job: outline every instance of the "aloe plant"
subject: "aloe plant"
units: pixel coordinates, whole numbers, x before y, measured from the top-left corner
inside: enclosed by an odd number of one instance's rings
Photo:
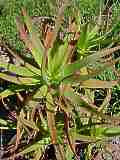
[[[115,59],[108,58],[116,51],[120,49],[120,45],[112,48],[99,50],[94,53],[81,58],[74,59],[74,51],[78,48],[83,54],[87,52],[86,47],[85,39],[87,35],[88,42],[92,42],[95,47],[94,42],[96,34],[94,31],[88,33],[86,24],[84,27],[85,32],[77,38],[77,43],[73,44],[65,37],[62,42],[59,40],[58,33],[61,27],[64,10],[68,4],[68,0],[59,10],[55,23],[55,27],[51,34],[46,35],[45,39],[40,40],[39,35],[25,9],[22,9],[23,21],[19,18],[17,18],[17,27],[20,33],[20,37],[24,42],[26,47],[31,53],[33,60],[31,63],[13,52],[8,48],[11,54],[17,58],[21,64],[18,68],[17,65],[4,63],[0,60],[0,67],[5,68],[0,73],[0,78],[7,81],[11,82],[11,85],[5,90],[0,93],[0,99],[4,100],[7,97],[16,94],[23,105],[23,107],[17,117],[17,130],[15,146],[16,155],[26,154],[34,151],[33,158],[40,159],[44,153],[44,146],[51,143],[55,146],[56,154],[58,159],[67,159],[68,152],[72,152],[78,160],[78,158],[75,152],[75,140],[88,141],[90,144],[98,141],[102,141],[105,136],[117,134],[120,132],[118,128],[112,129],[106,129],[105,124],[109,125],[115,125],[116,121],[120,121],[120,119],[105,115],[102,109],[105,104],[107,103],[105,98],[104,104],[99,109],[94,103],[94,93],[89,90],[103,88],[110,89],[120,82],[117,80],[112,80],[108,81],[104,80],[96,80],[96,76],[101,73],[107,68],[112,67],[115,63],[119,61],[119,58]],[[27,138],[27,142],[31,145],[23,148],[23,150],[17,149],[19,145],[23,141],[23,137]],[[75,124],[73,121],[73,128],[69,124],[70,115],[75,117]],[[85,112],[89,113],[87,119],[81,117]],[[87,94],[80,93],[78,90],[81,88],[85,90]],[[26,92],[26,98],[22,97],[22,92]],[[35,139],[32,144],[30,143],[30,139]],[[87,49],[92,49],[87,44]],[[66,144],[66,148],[63,148],[64,144]],[[99,124],[101,126],[99,130],[98,129]],[[84,48],[86,52],[82,52]],[[59,119],[56,118],[60,115]],[[79,33],[79,30],[75,31]],[[65,149],[67,154],[65,155]]]

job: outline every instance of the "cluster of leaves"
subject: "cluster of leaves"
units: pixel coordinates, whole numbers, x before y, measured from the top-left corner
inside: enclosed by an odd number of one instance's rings
[[[55,0],[51,0],[51,5],[48,4],[50,3],[49,1],[41,0],[43,1],[33,0],[22,0],[24,1],[16,0],[1,0],[0,3],[0,38],[2,37],[7,40],[12,47],[21,52],[24,48],[24,46],[22,42],[19,39],[16,28],[15,18],[20,15],[21,7],[25,7],[29,13],[30,16],[52,16],[53,14],[56,15],[58,7],[59,7],[59,1],[55,3]],[[94,0],[85,0],[87,1],[81,0],[80,1],[74,0],[76,1],[72,1],[72,7],[69,7],[66,11],[66,13],[65,13],[67,17],[73,14],[76,7],[79,9],[81,17],[83,17],[84,16],[87,20],[87,18],[97,16],[102,5],[103,7],[104,3],[104,0],[99,1],[101,2]],[[113,13],[113,19],[115,22],[116,18],[116,17],[119,12],[116,13],[116,10],[119,11],[119,6],[118,4],[113,8],[117,8]]]
[[[58,159],[72,159],[73,155],[78,159],[79,153],[77,156],[75,144],[76,140],[89,144],[94,143],[102,144],[106,137],[120,134],[120,129],[117,127],[120,120],[118,117],[113,117],[105,114],[105,109],[111,98],[111,88],[119,84],[119,73],[115,68],[115,64],[119,61],[119,57],[116,58],[113,53],[119,50],[120,46],[116,42],[112,34],[115,28],[106,31],[103,27],[101,32],[101,26],[103,22],[101,16],[97,18],[97,23],[88,24],[81,24],[79,17],[75,17],[70,21],[67,32],[62,39],[58,36],[61,26],[65,9],[70,3],[66,0],[60,8],[56,17],[53,31],[47,32],[45,37],[40,38],[39,34],[35,28],[31,19],[28,15],[25,9],[22,9],[23,18],[17,17],[17,27],[20,33],[20,37],[24,42],[26,47],[31,53],[32,58],[20,56],[21,55],[16,54],[7,47],[5,43],[3,44],[10,52],[21,64],[19,67],[14,64],[0,61],[1,72],[0,73],[0,78],[10,82],[10,84],[8,88],[0,93],[0,97],[3,102],[6,97],[11,96],[15,94],[18,98],[20,103],[19,104],[21,108],[16,117],[17,121],[16,128],[17,129],[16,138],[12,139],[9,144],[14,144],[14,147],[11,152],[16,154],[16,156],[31,153],[28,155],[35,159],[44,159],[45,151],[45,147],[50,143],[54,145],[57,160]],[[95,95],[96,89],[104,89],[106,92],[106,96],[100,106],[95,105]],[[115,75],[117,79],[96,79],[97,76],[104,72],[109,67]],[[85,155],[91,160],[91,151],[88,146],[89,152]],[[0,120],[1,123],[6,126],[8,122]]]
[[[48,5],[45,0],[40,1],[36,0],[22,0],[24,1],[16,0],[4,0],[6,1],[1,0],[0,3],[0,38],[2,37],[8,41],[11,46],[20,52],[24,49],[24,45],[23,44],[19,39],[17,32],[16,25],[16,16],[19,16],[21,11],[21,7],[23,6],[27,8],[28,11],[31,16],[40,16],[44,15],[45,16],[49,16],[50,14],[49,6]]]

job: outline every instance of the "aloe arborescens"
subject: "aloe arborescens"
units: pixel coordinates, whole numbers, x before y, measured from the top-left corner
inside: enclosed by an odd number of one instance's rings
[[[104,115],[103,110],[98,108],[90,98],[89,96],[79,93],[76,88],[90,89],[101,88],[105,88],[109,89],[118,84],[119,81],[106,81],[96,80],[95,78],[98,74],[102,72],[108,67],[112,66],[119,58],[115,60],[107,59],[114,52],[120,48],[119,46],[105,50],[104,49],[93,54],[87,55],[80,60],[79,55],[77,61],[70,55],[73,55],[76,48],[81,49],[82,43],[80,40],[81,35],[77,35],[77,39],[78,43],[73,44],[65,37],[62,42],[61,42],[57,36],[61,23],[63,17],[64,9],[67,4],[65,4],[60,8],[53,33],[46,36],[52,36],[45,38],[50,38],[49,44],[46,46],[43,38],[42,42],[39,38],[39,35],[34,27],[33,22],[24,9],[23,8],[22,12],[25,24],[17,17],[17,26],[19,30],[21,39],[23,40],[26,46],[29,50],[31,52],[34,63],[32,64],[27,61],[16,55],[11,51],[10,52],[20,60],[21,66],[17,67],[16,65],[4,63],[0,60],[0,67],[4,68],[6,69],[0,72],[0,78],[11,82],[12,83],[9,88],[0,93],[0,98],[3,99],[8,96],[15,94],[20,95],[21,91],[27,91],[28,93],[26,100],[23,96],[22,102],[24,106],[17,117],[17,126],[16,149],[22,139],[22,136],[26,136],[26,131],[30,138],[30,134],[32,134],[36,140],[39,136],[39,140],[30,146],[29,146],[22,151],[20,150],[16,155],[25,154],[29,152],[35,151],[34,157],[39,159],[44,152],[44,145],[51,143],[55,145],[56,150],[56,154],[59,158],[57,159],[67,159],[64,153],[63,144],[69,144],[72,151],[75,155],[75,148],[74,144],[76,139],[85,141],[94,142],[101,139],[101,135],[104,136],[112,133],[109,127],[107,131],[105,127],[101,127],[101,131],[97,135],[98,131],[94,132],[95,136],[90,136],[82,135],[82,130],[85,130],[84,126],[80,125],[81,123],[79,109],[82,108],[86,110],[96,119],[97,123],[102,125],[103,122],[101,122],[104,118],[105,124],[109,118],[108,125],[111,121],[115,122],[116,119],[108,116]],[[68,123],[68,119],[69,115],[75,116],[76,122],[77,122],[74,127],[70,127]],[[57,112],[64,116],[57,120]],[[82,74],[82,69],[85,68],[86,70],[85,74]],[[69,146],[66,151],[66,155],[69,150]],[[120,131],[116,129],[117,134]],[[93,130],[91,128],[91,135]],[[45,114],[41,111],[44,110]],[[80,32],[77,29],[76,32]],[[119,117],[117,119],[119,121],[120,121]],[[29,137],[28,140],[29,143]]]

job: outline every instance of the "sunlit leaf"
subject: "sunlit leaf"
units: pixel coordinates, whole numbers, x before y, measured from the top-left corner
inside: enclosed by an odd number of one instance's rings
[[[107,126],[103,127],[95,128],[94,135],[96,137],[100,138],[111,137],[116,136],[120,134],[120,128],[118,127],[108,127]]]
[[[44,138],[44,139],[37,142],[29,146],[25,149],[17,154],[17,157],[19,155],[23,155],[33,151],[35,151],[50,143],[50,142],[49,138]],[[47,143],[46,144],[46,142],[47,142]]]
[[[48,92],[47,97],[46,95],[47,105],[47,109],[51,110],[52,112],[54,108],[54,104],[52,95]]]
[[[86,53],[86,44],[87,46],[86,42],[87,43],[88,29],[88,24],[85,24],[80,35],[80,37],[77,43],[77,47],[81,50],[79,51],[82,52],[83,55],[85,51]]]
[[[96,26],[92,28],[92,30],[88,32],[88,37],[89,41],[92,40],[96,40],[96,37],[95,36],[97,35],[99,28],[99,26],[97,24]],[[90,27],[89,31],[91,29]]]
[[[85,66],[87,66],[87,65],[89,62],[86,58],[82,60],[78,60],[73,63],[69,64],[66,64],[61,72],[61,76],[64,78],[72,75],[77,71],[80,71],[81,68]]]
[[[0,126],[3,125],[5,126],[9,123],[5,120],[0,118]]]
[[[29,32],[29,37],[25,37],[27,38],[24,40],[28,42],[24,42],[29,46],[27,46],[32,52],[34,58],[38,65],[41,67],[43,54],[44,54],[44,48],[39,38],[39,35],[35,29],[30,18],[27,14],[25,9],[22,9],[22,11],[24,18],[25,23]],[[21,29],[20,27],[19,29]]]
[[[41,86],[33,97],[33,98],[37,99],[35,98],[44,98],[47,94],[47,89],[48,89],[46,85],[42,85],[44,86]]]
[[[11,76],[12,75],[8,75],[4,73],[0,73],[0,78],[5,80],[8,81],[9,81],[16,84],[23,85],[21,84],[26,85],[35,85],[36,83],[40,83],[40,80],[39,79],[29,78],[19,77],[15,75]]]
[[[13,95],[20,91],[25,90],[23,89],[15,90],[17,89],[13,90],[7,89],[6,90],[0,93],[0,97],[3,98],[7,97],[11,95]]]
[[[64,65],[66,62],[68,58],[68,52],[67,51],[68,45],[67,41],[66,43],[65,43],[60,46],[59,47],[52,60],[52,58],[49,59],[49,66],[48,64],[49,69],[48,67],[50,73],[53,75],[56,75]]]
[[[105,136],[111,136],[111,137],[115,136],[120,135],[120,128],[118,127],[115,127],[111,128],[106,128],[103,133]]]
[[[32,86],[30,88],[30,85],[28,89],[28,86],[22,85],[9,85],[11,86],[1,92],[0,93],[0,98],[4,98],[8,96],[13,95],[20,92],[21,91],[30,89]]]
[[[36,74],[27,68],[26,67],[18,66],[20,67],[13,65],[15,64],[5,63],[4,63],[0,61],[0,67],[4,68],[6,71],[14,73],[17,75],[28,77],[31,77],[36,75]]]
[[[111,88],[116,85],[117,85],[118,82],[116,81],[104,81],[92,79],[84,81],[83,80],[80,84],[80,87],[83,88]]]
[[[90,24],[86,24],[80,29],[82,29],[79,39],[77,43],[78,53],[82,54],[80,55],[84,55],[90,52],[89,51],[89,50],[94,47],[99,45],[98,41],[103,40],[104,37],[103,36],[99,36],[99,35],[97,36],[98,33],[99,27],[97,24],[94,28],[94,26],[90,26]]]
[[[73,156],[74,156],[73,152],[70,150],[69,145],[66,150],[66,155],[65,153],[66,159],[73,160]]]
[[[56,157],[60,160],[65,160],[65,155],[63,147],[63,145],[59,144],[55,145],[54,145]]]
[[[42,148],[41,150],[42,146],[40,149],[39,148],[37,152],[36,150],[35,156],[33,160],[40,160],[42,153]]]

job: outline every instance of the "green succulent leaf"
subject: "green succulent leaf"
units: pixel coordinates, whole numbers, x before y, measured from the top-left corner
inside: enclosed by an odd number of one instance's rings
[[[118,82],[116,81],[104,81],[92,79],[84,81],[83,80],[80,84],[80,87],[83,88],[111,88],[116,85],[117,85]]]
[[[24,18],[25,23],[29,32],[29,37],[26,38],[26,39],[28,42],[28,48],[31,48],[32,53],[35,60],[41,69],[42,60],[44,52],[44,48],[39,38],[39,34],[38,33],[34,28],[33,24],[30,18],[27,14],[24,8],[22,11]]]
[[[88,64],[87,61],[87,59],[82,59],[84,60],[78,60],[75,62],[70,64],[66,64],[61,72],[61,80],[62,78],[65,79],[63,78],[68,77],[72,75],[77,71],[80,71],[80,69]]]
[[[7,126],[8,124],[9,123],[5,120],[1,118],[0,119],[0,127],[2,125]]]
[[[102,131],[103,133],[103,128],[101,132],[101,130],[97,131],[100,133],[95,135],[97,136],[94,137],[83,134],[77,133],[75,128],[72,129],[71,128],[69,132],[71,137],[72,137],[73,141],[75,141],[77,139],[81,141],[91,143],[91,142],[94,143],[97,141],[101,140],[101,137],[97,135],[101,135]],[[99,129],[99,128],[98,127],[98,129]]]
[[[14,73],[21,76],[27,77],[31,77],[37,75],[35,73],[30,70],[26,67],[19,66],[19,67],[13,64],[0,62],[0,67],[4,68],[6,71]]]
[[[32,89],[33,86],[29,86],[29,87],[25,85],[17,85],[13,84],[9,86],[10,87],[6,89],[1,92],[0,93],[0,98],[4,98],[15,94],[20,92],[24,90],[27,90]]]
[[[111,136],[111,137],[115,136],[120,135],[120,128],[118,127],[115,127],[111,128],[106,128],[103,133],[105,136]]]
[[[47,95],[47,91],[48,89],[46,85],[42,85],[44,86],[41,86],[33,97],[35,99],[39,98],[43,98]]]
[[[72,84],[74,85],[79,84],[81,88],[111,88],[118,84],[118,82],[116,81],[107,81],[103,80],[89,79],[93,76],[96,77],[93,75],[89,74],[91,75],[74,75],[69,77],[65,79],[63,79],[62,83],[65,84]]]
[[[73,160],[73,156],[74,156],[73,152],[71,151],[69,147],[67,147],[66,150],[66,156],[65,154],[66,159]]]
[[[5,90],[4,91],[0,93],[0,97],[3,98],[7,97],[11,95],[13,95],[19,92],[20,91],[25,90],[23,89],[16,90],[15,88],[15,90],[11,89],[13,90],[7,89]]]
[[[94,131],[94,136],[97,137],[109,137],[118,136],[120,133],[120,128],[118,127],[98,127],[100,128],[96,128]],[[92,131],[92,130],[91,129],[91,131]]]
[[[33,160],[39,160],[41,157],[43,152],[42,151],[42,147],[35,152],[35,156]]]
[[[40,146],[39,142],[36,143],[28,147],[22,151],[17,154],[20,155],[26,154],[30,152],[35,151],[40,148]]]
[[[85,24],[81,33],[80,36],[79,41],[78,39],[77,45],[81,52],[83,52],[83,55],[85,51],[86,53],[86,44],[87,46],[86,42],[87,43],[88,29],[88,24]]]
[[[53,111],[54,107],[53,99],[52,95],[48,92],[47,96],[46,97],[47,103],[46,101],[47,108],[48,110]]]
[[[51,75],[55,75],[58,74],[61,69],[65,64],[68,58],[68,51],[67,50],[68,46],[68,42],[63,43],[65,44],[59,45],[59,48],[57,49],[55,54],[53,58],[51,57],[51,53],[49,53],[50,55],[48,61],[49,61],[48,64],[48,69],[51,74]]]
[[[83,58],[84,59],[80,59],[70,64],[66,64],[62,70],[61,73],[61,79],[67,78],[68,77],[74,75],[75,72],[80,71],[80,69],[84,67],[88,67],[92,66],[92,68],[96,68],[97,66],[97,68],[102,67],[102,71],[104,71],[109,63],[105,62],[105,63],[100,62],[104,60],[102,59],[106,59],[103,57],[110,55],[116,51],[120,49],[120,46],[117,46],[112,48],[106,49],[104,49],[93,54]],[[107,66],[103,68],[102,65]]]
[[[97,108],[96,106],[90,104],[90,102],[88,102],[88,101],[85,97],[78,95],[75,93],[74,92],[72,89],[66,89],[68,90],[64,91],[64,96],[69,100],[70,100],[73,105],[79,106],[86,109],[91,112],[98,113]]]
[[[82,28],[82,29],[79,39],[77,43],[78,52],[82,55],[87,54],[85,53],[89,52],[90,49],[94,47],[99,45],[98,41],[99,41],[104,38],[103,36],[99,36],[99,34],[97,37],[98,32],[99,28],[99,26],[97,25],[91,29],[92,25],[91,27],[90,24],[85,24]]]
[[[48,138],[44,138],[44,139],[37,142],[29,146],[22,151],[17,154],[18,155],[23,155],[29,153],[33,151],[35,151],[41,148],[42,150],[44,146],[50,143],[50,139]]]
[[[94,26],[92,30],[88,32],[88,40],[90,41],[91,40],[95,40],[96,38],[97,33],[98,35],[99,26],[97,24],[95,27]],[[89,28],[89,30],[90,30],[90,29]]]
[[[9,81],[16,84],[23,85],[35,85],[39,83],[40,83],[40,79],[30,78],[19,77],[15,75],[11,76],[12,75],[8,75],[4,73],[0,73],[0,78],[5,80],[8,81]]]

